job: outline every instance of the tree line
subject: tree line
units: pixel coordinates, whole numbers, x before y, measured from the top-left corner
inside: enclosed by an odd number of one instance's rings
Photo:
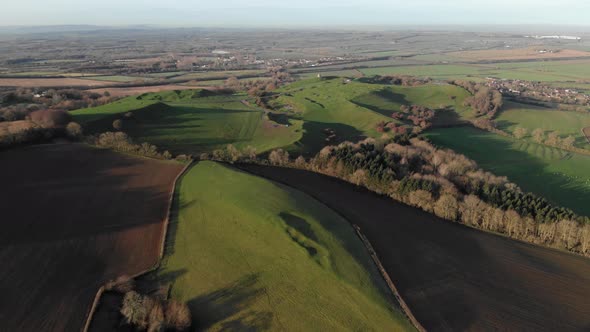
[[[232,146],[203,157],[224,161],[265,163],[276,166],[299,168],[339,178],[436,215],[441,218],[462,223],[475,228],[504,234],[512,238],[542,245],[564,249],[590,257],[590,218],[575,214],[571,209],[557,206],[537,195],[523,191],[505,177],[500,177],[479,168],[475,162],[462,155],[446,149],[438,149],[426,141],[415,137],[407,137],[396,141],[368,139],[355,143],[346,142],[339,145],[326,147],[311,159],[306,159],[300,156],[292,161],[288,152],[280,149],[271,152],[266,160],[257,159],[256,153],[243,153]]]

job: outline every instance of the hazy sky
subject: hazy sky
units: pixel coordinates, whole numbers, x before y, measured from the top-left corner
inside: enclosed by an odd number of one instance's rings
[[[421,24],[557,24],[590,25],[590,0],[386,0],[218,0],[14,0],[4,0],[0,14],[0,25],[96,24],[107,25],[146,24],[196,26],[287,26],[308,25],[319,26],[334,25],[343,26]]]

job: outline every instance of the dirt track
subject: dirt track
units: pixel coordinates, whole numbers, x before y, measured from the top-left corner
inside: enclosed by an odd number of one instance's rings
[[[99,285],[122,274],[133,274],[152,267],[158,261],[163,226],[173,181],[182,168],[181,164],[126,156],[77,144],[61,144],[30,147],[0,152],[0,205],[2,229],[0,233],[0,259],[2,266],[0,277],[0,331],[79,331],[82,327]]]
[[[587,331],[590,327],[590,259],[518,242],[444,221],[424,212],[401,204],[336,179],[300,170],[255,166],[240,166],[246,170],[291,186],[310,194],[340,213],[353,223],[359,225],[375,249],[388,273],[420,323],[429,331],[488,331],[492,330],[511,331]]]

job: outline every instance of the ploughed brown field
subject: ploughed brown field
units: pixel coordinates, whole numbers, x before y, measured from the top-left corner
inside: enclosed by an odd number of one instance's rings
[[[74,78],[0,78],[0,86],[5,87],[26,87],[24,88],[38,87],[88,87],[112,85],[114,82],[98,81]]]
[[[0,294],[0,331],[81,331],[99,286],[121,275],[132,275],[153,267],[158,262],[167,211],[174,180],[182,168],[181,164],[128,156],[79,144],[37,145],[0,152],[0,221],[2,228],[0,232]]]
[[[415,208],[409,207],[337,179],[301,170],[245,165],[240,168],[258,175],[286,184],[309,194],[340,213],[352,223],[357,224],[372,244],[388,273],[419,322],[429,331],[458,331],[462,330],[481,331],[499,330],[506,331],[588,331],[590,327],[590,259],[550,249],[527,244],[472,229],[440,219]]]

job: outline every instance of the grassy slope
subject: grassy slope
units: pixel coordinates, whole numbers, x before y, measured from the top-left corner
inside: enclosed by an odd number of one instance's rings
[[[365,249],[346,220],[305,194],[254,176],[243,173],[212,162],[201,162],[185,175],[179,188],[179,209],[172,221],[169,243],[172,247],[159,273],[161,277],[177,276],[172,289],[173,297],[188,301],[195,314],[198,327],[213,330],[233,329],[323,331],[348,330],[366,331],[405,330],[411,329],[404,317],[398,312],[390,309],[383,295],[387,292]]]
[[[590,194],[590,157],[524,141],[515,140],[472,128],[466,127],[457,128],[439,129],[428,132],[428,136],[435,144],[449,148],[461,153],[478,162],[481,167],[498,175],[506,176],[525,190],[539,194],[563,206],[568,207],[581,214],[590,215],[590,207],[587,200]]]
[[[138,142],[146,141],[177,154],[182,153],[197,153],[209,151],[227,144],[235,144],[239,149],[251,145],[260,152],[291,144],[299,139],[301,122],[296,121],[288,128],[269,122],[260,110],[245,105],[240,101],[246,96],[234,95],[211,96],[202,94],[201,90],[188,90],[146,94],[141,96],[129,97],[113,103],[95,108],[80,110],[72,112],[76,121],[80,122],[92,131],[101,132],[112,130],[112,120],[120,118],[123,113],[133,110],[136,121],[126,121],[124,130]]]
[[[581,130],[586,127],[590,127],[590,114],[586,113],[571,112],[567,112],[532,106],[523,104],[508,102],[503,108],[496,120],[498,121],[499,128],[512,133],[516,127],[522,127],[528,129],[529,133],[538,127],[547,131],[559,131],[561,136],[569,135],[573,135],[576,139],[577,146],[584,148],[588,146],[587,140],[583,135]]]
[[[415,87],[405,87],[399,86],[385,87],[380,91],[359,96],[353,100],[356,103],[376,111],[386,116],[390,116],[392,112],[400,110],[400,106],[405,105],[420,105],[428,107],[432,109],[439,109],[447,107],[454,109],[457,114],[452,114],[452,112],[439,112],[437,118],[445,118],[446,121],[453,117],[471,117],[471,108],[464,106],[464,100],[470,95],[468,91],[459,87],[451,85],[426,85]],[[453,95],[456,99],[452,99]]]
[[[346,84],[339,78],[334,79],[313,79],[297,82],[279,90],[281,94],[276,103],[282,106],[287,106],[299,113],[299,117],[305,120],[303,137],[296,148],[304,152],[313,152],[319,150],[322,146],[324,138],[323,129],[328,128],[335,129],[338,136],[342,139],[357,141],[360,136],[379,137],[383,135],[375,130],[376,124],[381,121],[394,121],[389,115],[403,104],[417,104],[437,108],[442,105],[453,105],[460,113],[468,110],[462,106],[462,100],[468,93],[462,89],[447,85],[431,85],[412,88],[361,83],[356,81]],[[458,95],[457,101],[452,101],[448,95]],[[379,91],[387,91],[384,95]]]

